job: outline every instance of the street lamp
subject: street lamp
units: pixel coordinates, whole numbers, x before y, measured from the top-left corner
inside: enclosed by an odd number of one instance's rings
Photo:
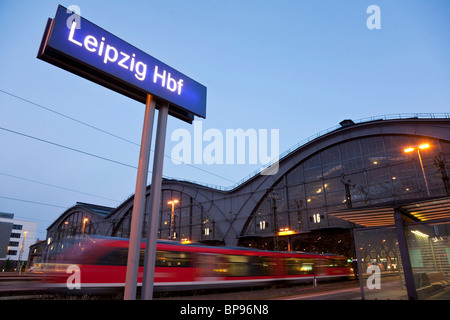
[[[424,169],[422,159],[420,154],[420,150],[422,150],[430,148],[430,146],[428,143],[424,143],[420,145],[415,147],[408,147],[404,149],[405,154],[406,153],[409,153],[414,151],[417,150],[417,152],[421,168],[424,180],[427,193],[428,197],[430,197],[430,194],[428,185],[425,172]]]
[[[18,260],[19,274],[20,276],[22,267],[21,265],[23,263],[21,262],[23,251],[24,253],[24,246],[26,239],[28,231],[24,231],[24,236],[22,242],[22,244],[20,248]]]
[[[49,254],[51,249],[51,245],[53,241],[53,239],[52,237],[48,237],[47,242],[47,250],[46,259],[44,264],[44,268],[43,272],[44,272],[43,276],[43,280],[45,280],[47,269],[49,257]]]
[[[86,223],[88,222],[88,218],[84,218],[83,221],[82,233],[83,237],[85,235],[85,231]]]
[[[169,239],[176,239],[175,232],[175,223],[174,206],[180,201],[176,199],[173,200],[167,202],[169,203],[167,204],[171,205],[171,222],[169,235]]]
[[[289,229],[290,228],[283,228],[285,229],[280,229],[280,232],[279,230],[278,235],[282,236],[285,235],[291,235],[295,233],[294,231]]]
[[[296,232],[287,228],[283,228],[279,230],[278,234],[279,236],[283,236],[287,235],[288,243],[288,251],[292,251],[292,247],[291,242],[292,242],[291,235],[297,234],[296,233]]]
[[[193,242],[187,238],[183,238],[182,240],[181,238],[181,244],[190,244]]]

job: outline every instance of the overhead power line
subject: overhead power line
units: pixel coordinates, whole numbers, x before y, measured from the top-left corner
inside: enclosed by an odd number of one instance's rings
[[[103,160],[118,164],[124,166],[132,168],[137,169],[137,167],[132,165],[127,164],[122,162],[111,159],[84,151],[70,147],[60,144],[43,139],[33,136],[19,132],[12,130],[6,128],[0,127],[0,129],[11,133],[25,137],[45,143],[52,145],[69,150],[83,154]]]
[[[14,198],[10,197],[0,196],[1,199],[4,199],[17,201],[24,202],[28,203],[41,205],[54,207],[59,208],[67,209],[68,207],[61,206],[47,203],[38,202],[22,199]]]
[[[103,133],[124,141],[137,146],[141,146],[140,145],[132,141],[119,136],[105,130],[99,128],[77,119],[56,111],[42,105],[21,97],[0,89],[0,92],[4,93],[13,97],[40,108],[52,113],[83,125],[95,130],[99,131]]]
[[[0,93],[1,92],[8,95],[40,108],[47,111],[75,122],[108,135],[126,142],[132,144],[136,146],[141,146],[137,143],[107,131],[77,119],[64,114],[47,107],[19,96],[6,91],[0,89]],[[233,183],[237,183],[236,182],[227,178],[196,166],[188,163],[182,163],[198,170],[214,176],[228,181]],[[164,156],[172,160],[175,160],[170,156],[165,154]],[[151,151],[155,151],[152,148]]]
[[[35,180],[17,176],[9,174],[2,172],[0,172],[0,175],[2,175],[13,178],[26,181],[35,183],[63,190],[65,190],[94,197],[100,198],[116,202],[122,202],[120,201],[102,196],[89,193],[64,187],[51,184]]]
[[[41,142],[45,143],[62,148],[76,152],[96,158],[117,164],[131,168],[136,169],[137,169],[137,167],[132,165],[115,160],[101,156],[81,150],[50,141],[40,138],[19,132],[17,131],[2,127],[0,127],[0,131],[1,130],[31,139]],[[176,180],[176,178],[163,175],[165,176],[162,177],[169,179]],[[149,173],[152,173],[152,171],[148,170]]]

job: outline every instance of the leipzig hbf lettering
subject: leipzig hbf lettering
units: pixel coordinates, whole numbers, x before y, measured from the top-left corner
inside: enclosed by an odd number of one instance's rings
[[[82,39],[77,37],[76,32],[76,21],[73,21],[68,38],[68,41],[73,44],[85,48],[88,52],[97,53],[104,64],[113,63],[117,63],[118,66],[130,71],[130,72],[134,72],[134,76],[141,81],[145,81],[147,74],[147,64],[136,59],[136,53],[127,53],[119,50],[106,42],[108,41],[102,36],[100,40],[92,35],[87,35]],[[157,65],[155,65],[152,80],[156,84],[160,82],[161,86],[172,92],[177,92],[178,95],[181,95],[183,84],[183,79],[174,79],[170,73],[163,69],[159,70]]]

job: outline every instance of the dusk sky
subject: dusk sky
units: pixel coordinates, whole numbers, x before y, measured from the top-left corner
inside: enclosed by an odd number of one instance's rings
[[[227,129],[278,130],[280,153],[317,133],[337,125],[344,119],[356,120],[380,115],[450,112],[450,2],[446,0],[335,0],[269,1],[262,0],[192,1],[22,1],[2,0],[0,4],[0,192],[0,212],[14,213],[16,218],[38,221],[38,238],[45,239],[45,229],[67,209],[78,201],[115,207],[134,193],[144,112],[143,104],[40,60],[36,57],[47,20],[54,17],[58,4],[79,6],[83,17],[208,87],[206,119],[200,119],[203,132],[211,128],[225,135]],[[175,164],[170,156],[178,141],[171,141],[172,133],[184,128],[194,136],[193,126],[174,118],[168,119],[163,176],[225,187],[230,187],[260,168],[263,164]],[[372,16],[366,10],[371,4],[380,7],[380,29],[369,29],[366,22]],[[210,143],[203,140],[202,151]]]

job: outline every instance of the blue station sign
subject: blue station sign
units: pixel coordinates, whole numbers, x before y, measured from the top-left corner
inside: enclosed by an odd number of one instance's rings
[[[37,57],[41,59],[134,99],[145,104],[147,94],[151,94],[164,101],[169,103],[169,114],[191,123],[195,115],[204,118],[206,117],[206,87],[128,43],[60,5],[57,10],[55,18],[48,21]]]

